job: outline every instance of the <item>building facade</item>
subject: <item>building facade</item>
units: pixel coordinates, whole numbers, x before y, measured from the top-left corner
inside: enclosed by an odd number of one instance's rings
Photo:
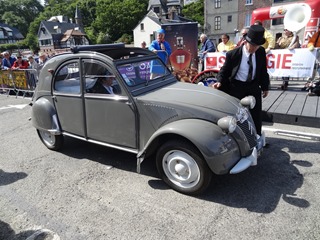
[[[184,18],[180,15],[182,8],[184,5],[184,0],[149,0],[148,11],[147,15],[143,18],[133,30],[134,42],[134,47],[140,47],[142,42],[145,41],[148,47],[156,36],[156,31],[161,28],[162,24],[179,23],[192,22],[192,20]]]
[[[14,43],[18,41],[20,41],[24,39],[24,37],[19,31],[19,30],[4,23],[0,23],[0,44],[3,44]]]
[[[49,55],[57,54],[58,53],[68,51],[72,47],[78,45],[89,45],[89,41],[84,31],[81,14],[77,7],[75,13],[75,24],[65,16],[56,16],[52,17],[47,21],[42,21],[39,26],[38,35],[40,51],[44,52]]]
[[[204,31],[212,41],[218,44],[220,40],[219,40],[222,34],[228,34],[231,40],[235,42],[237,41],[238,33],[242,27],[250,25],[252,11],[255,9],[272,5],[272,0],[222,0],[204,0],[205,16],[205,20]]]

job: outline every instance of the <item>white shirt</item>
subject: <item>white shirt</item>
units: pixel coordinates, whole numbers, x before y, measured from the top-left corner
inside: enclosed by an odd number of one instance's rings
[[[113,91],[112,87],[110,86],[105,86],[104,84],[104,88],[110,93],[108,94],[114,94]]]
[[[249,63],[248,65],[249,57],[250,53],[249,53],[244,45],[243,47],[242,45],[242,52],[243,52],[240,66],[237,73],[235,77],[236,80],[240,80],[241,81],[246,82],[248,74],[249,68]],[[254,80],[256,69],[256,62],[255,53],[252,54],[253,73],[252,76]]]

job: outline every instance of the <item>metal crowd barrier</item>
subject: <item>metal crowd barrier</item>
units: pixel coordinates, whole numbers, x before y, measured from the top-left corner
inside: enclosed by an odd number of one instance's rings
[[[24,97],[28,94],[33,94],[34,91],[36,87],[38,80],[38,74],[37,70],[33,69],[24,69],[22,70],[0,70],[0,92],[5,93],[9,95],[13,92],[17,96],[21,93]]]

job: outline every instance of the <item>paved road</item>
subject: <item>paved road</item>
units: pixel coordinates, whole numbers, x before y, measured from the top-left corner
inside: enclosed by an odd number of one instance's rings
[[[154,164],[147,162],[142,165],[142,175],[135,172],[136,163],[134,155],[67,138],[62,152],[56,152],[46,149],[37,136],[28,118],[30,114],[30,107],[26,105],[29,99],[0,96],[0,239],[8,240],[13,239],[18,240],[37,235],[41,229],[47,229],[46,236],[55,236],[55,239],[72,240],[139,239],[190,239],[194,240],[213,239],[320,239],[320,174],[319,141],[308,139],[310,133],[320,135],[320,130],[316,129],[286,125],[264,125],[269,143],[257,165],[238,175],[216,176],[207,192],[199,197],[186,196],[169,189],[158,177]],[[298,131],[308,135],[302,138],[274,134],[278,130]]]

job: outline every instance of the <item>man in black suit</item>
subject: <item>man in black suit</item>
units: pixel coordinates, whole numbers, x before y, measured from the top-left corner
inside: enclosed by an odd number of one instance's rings
[[[239,99],[241,99],[249,95],[255,96],[256,104],[254,108],[250,110],[254,122],[256,127],[257,132],[261,137],[262,119],[261,115],[262,109],[262,97],[267,98],[270,81],[266,65],[266,54],[264,48],[259,45],[265,44],[264,29],[261,25],[251,25],[248,32],[245,36],[244,34],[245,41],[243,45],[226,53],[226,60],[217,77],[217,83],[213,84],[213,87],[221,90]]]
[[[89,91],[93,93],[106,94],[119,94],[119,90],[113,86],[113,82],[115,78],[113,75],[106,75],[108,76],[99,77],[97,80],[97,81],[93,87],[93,88]]]

